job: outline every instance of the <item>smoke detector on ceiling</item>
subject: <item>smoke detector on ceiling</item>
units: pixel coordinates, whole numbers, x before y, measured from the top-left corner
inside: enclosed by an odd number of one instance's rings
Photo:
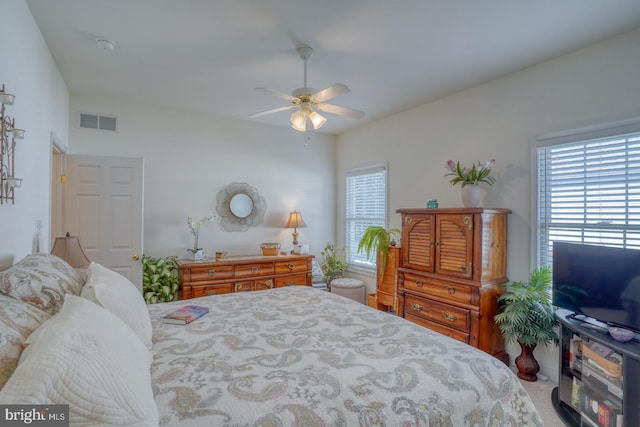
[[[106,51],[110,51],[114,50],[115,46],[115,42],[112,41],[104,38],[98,38],[94,41],[96,41],[97,46]]]

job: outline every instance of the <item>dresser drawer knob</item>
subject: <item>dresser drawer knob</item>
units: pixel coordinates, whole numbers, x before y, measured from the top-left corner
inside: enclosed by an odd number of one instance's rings
[[[448,286],[446,288],[449,295],[454,295],[456,291],[456,289],[454,287]]]
[[[456,316],[452,314],[447,312],[442,312],[443,316],[448,320],[452,322],[457,321],[459,318]]]
[[[252,266],[250,270],[251,270],[252,273],[258,273],[260,270],[261,269],[257,266]]]
[[[215,269],[210,269],[212,270],[207,270],[208,276],[211,277],[216,275],[217,274],[217,270]]]
[[[218,294],[218,291],[216,290],[209,290],[205,291],[205,293],[207,296],[216,295]]]
[[[289,263],[288,266],[289,270],[293,270],[295,268],[295,264],[293,263]]]
[[[425,308],[424,307],[420,305],[415,303],[411,303],[411,307],[415,310],[417,311],[421,311]]]
[[[422,286],[423,288],[424,282],[423,280],[422,280],[416,280],[415,282],[416,286],[421,288]]]

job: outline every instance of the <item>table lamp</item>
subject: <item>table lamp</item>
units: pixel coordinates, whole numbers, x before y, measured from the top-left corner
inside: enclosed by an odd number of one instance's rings
[[[304,221],[300,212],[294,211],[291,212],[287,223],[285,228],[294,228],[294,232],[292,233],[293,239],[293,244],[294,246],[298,244],[298,237],[299,233],[297,232],[297,228],[303,228],[308,227]]]
[[[51,254],[63,259],[74,268],[87,267],[91,262],[86,255],[77,236],[72,236],[67,232],[64,237],[56,237],[51,253]]]

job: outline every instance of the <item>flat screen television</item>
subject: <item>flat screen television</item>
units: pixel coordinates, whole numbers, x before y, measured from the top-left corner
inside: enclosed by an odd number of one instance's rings
[[[584,315],[604,323],[634,330],[640,333],[640,250],[560,242],[553,242],[552,302],[555,306],[569,310],[579,315]]]

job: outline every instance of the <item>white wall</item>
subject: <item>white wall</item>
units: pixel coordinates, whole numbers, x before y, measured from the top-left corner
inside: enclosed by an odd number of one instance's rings
[[[200,228],[199,242],[208,254],[224,249],[231,254],[258,254],[262,242],[279,242],[286,251],[292,248],[291,230],[284,229],[290,210],[299,210],[309,227],[298,229],[300,242],[310,244],[312,254],[319,256],[321,249],[335,236],[335,164],[335,137],[313,134],[305,147],[305,135],[292,129],[264,125],[256,123],[203,116],[191,112],[128,104],[101,99],[71,97],[70,131],[70,154],[81,154],[144,158],[145,173],[144,220],[144,251],[148,256],[184,255],[194,242],[186,224],[186,217],[191,216],[197,220],[215,211],[217,193],[231,182],[245,182],[257,189],[266,201],[267,209],[263,223],[244,232],[227,232],[215,221]],[[79,112],[117,116],[119,128],[117,134],[83,129],[77,127],[77,116]]]
[[[441,207],[461,207],[459,187],[452,187],[444,177],[446,160],[451,159],[467,163],[495,158],[497,163],[494,175],[498,181],[487,192],[480,206],[510,208],[508,274],[511,280],[526,280],[530,273],[532,212],[531,172],[531,139],[537,135],[633,117],[640,117],[640,29],[527,69],[375,122],[339,136],[338,147],[337,212],[344,212],[344,172],[351,168],[389,161],[389,214],[391,227],[400,227],[400,215],[395,213],[397,208],[424,207],[428,199],[437,198]],[[543,372],[555,378],[557,374],[557,348],[535,350]],[[337,243],[344,244],[343,220],[338,216]],[[370,291],[374,289],[373,279],[363,276]],[[514,356],[519,355],[519,348],[510,345],[509,352]]]
[[[0,63],[0,85],[5,83],[5,90],[15,95],[14,105],[7,107],[6,113],[16,120],[16,127],[27,130],[24,139],[18,141],[15,156],[15,175],[23,179],[22,187],[15,190],[15,205],[0,205],[0,259],[13,256],[16,262],[27,254],[38,249],[48,251],[50,247],[50,199],[51,137],[52,131],[64,145],[67,139],[68,107],[68,92],[38,28],[24,0],[1,0],[0,5],[0,16],[2,20],[0,27],[0,38],[3,42]],[[38,223],[42,228],[38,234]]]

